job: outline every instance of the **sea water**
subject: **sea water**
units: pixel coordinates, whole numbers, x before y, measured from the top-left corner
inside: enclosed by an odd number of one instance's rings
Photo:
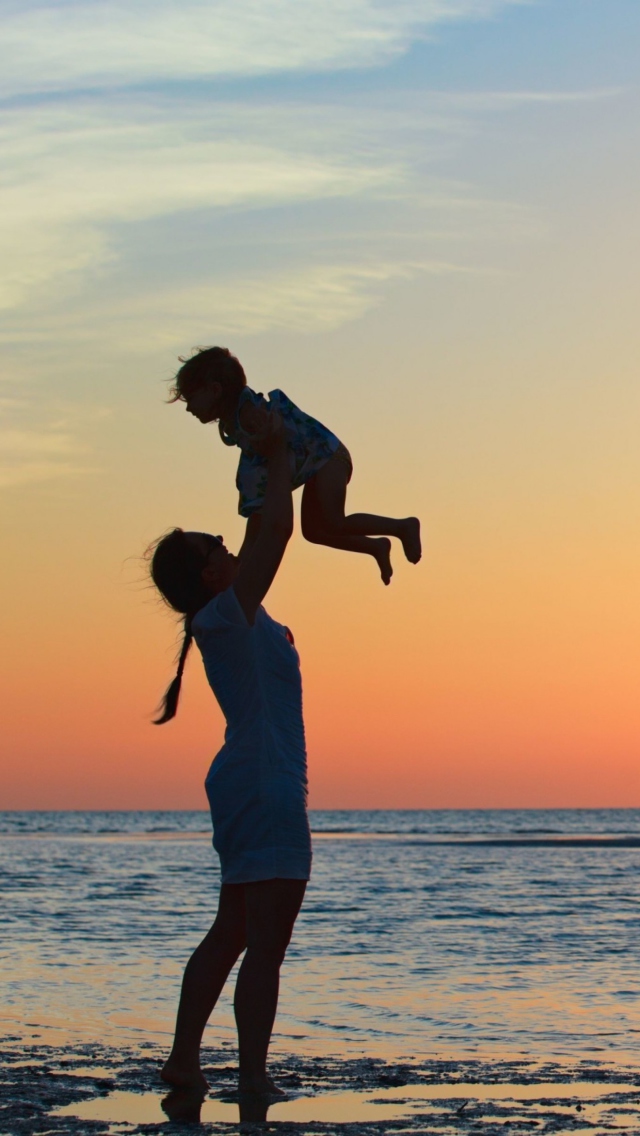
[[[637,1062],[640,1036],[640,810],[317,811],[310,814],[314,840],[313,876],[284,966],[281,1000],[273,1046],[275,1050],[409,1058],[491,1056]],[[219,875],[206,812],[12,812],[0,814],[0,867],[3,992],[0,1032],[27,1041],[167,1042],[171,1036],[183,965],[215,915]],[[207,1030],[206,1044],[234,1039],[231,980]]]

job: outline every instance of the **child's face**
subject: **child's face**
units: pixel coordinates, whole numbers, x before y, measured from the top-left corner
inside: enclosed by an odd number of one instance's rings
[[[187,411],[197,417],[200,422],[205,423],[217,420],[220,415],[222,399],[222,385],[216,381],[206,381],[183,396]]]

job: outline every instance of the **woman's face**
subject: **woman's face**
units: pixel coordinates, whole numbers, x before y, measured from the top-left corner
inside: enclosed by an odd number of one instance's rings
[[[205,556],[205,562],[202,572],[203,581],[211,590],[213,596],[229,587],[235,578],[238,568],[238,558],[228,551],[221,536],[213,536],[209,534],[189,532],[185,534],[187,538]]]

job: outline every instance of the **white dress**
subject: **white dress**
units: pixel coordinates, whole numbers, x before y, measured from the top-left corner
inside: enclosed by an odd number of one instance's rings
[[[220,857],[223,885],[278,878],[309,879],[311,864],[311,842],[306,808],[307,792],[306,754],[299,659],[289,629],[275,622],[260,606],[253,626],[249,625],[232,586],[214,598],[198,612],[192,623],[194,638],[202,654],[206,675],[226,719],[225,742],[210,767],[205,783],[213,824],[213,844]]]

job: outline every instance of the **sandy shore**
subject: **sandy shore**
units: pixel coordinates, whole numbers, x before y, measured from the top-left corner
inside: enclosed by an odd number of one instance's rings
[[[620,1132],[640,1134],[640,1069],[614,1067],[603,1062],[555,1063],[466,1060],[389,1063],[374,1059],[315,1058],[291,1056],[273,1058],[271,1069],[278,1082],[293,1098],[315,1098],[319,1102],[348,1100],[352,1116],[355,1102],[367,1099],[368,1119],[338,1123],[307,1119],[302,1122],[274,1121],[199,1122],[200,1132],[263,1131],[352,1136],[388,1133],[485,1133],[537,1131],[548,1133]],[[171,1100],[168,1105],[173,1121],[162,1110],[161,1101],[168,1095],[157,1077],[162,1053],[151,1048],[123,1051],[99,1045],[79,1045],[71,1050],[42,1045],[24,1046],[8,1038],[2,1046],[0,1129],[1,1136],[45,1136],[118,1133],[194,1132],[200,1111]],[[206,1051],[204,1062],[212,1088],[209,1102],[236,1102],[236,1067],[234,1050]],[[411,1115],[395,1119],[370,1119],[374,1106],[390,1109],[389,1093],[396,1108],[417,1092],[432,1092],[424,1086],[440,1086],[437,1099],[412,1102]],[[120,1102],[120,1115],[106,1119],[77,1119],[68,1112],[99,1108],[107,1111],[115,1098]],[[136,1117],[152,1107],[157,1115],[156,1121]],[[123,1104],[132,1103],[126,1120],[122,1113]]]

